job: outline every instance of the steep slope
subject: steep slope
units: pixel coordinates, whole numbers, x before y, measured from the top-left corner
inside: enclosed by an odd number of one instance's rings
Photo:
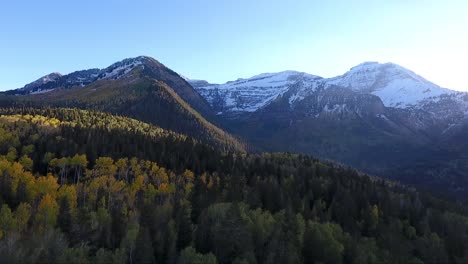
[[[145,75],[149,77],[165,83],[172,88],[188,103],[198,111],[205,113],[209,113],[209,108],[202,97],[197,93],[193,89],[187,82],[176,73],[165,66],[153,58],[145,56],[125,59],[115,63],[104,69],[93,69],[76,71],[66,75],[55,73],[50,74],[32,83],[26,85],[22,88],[8,91],[5,93],[10,94],[23,95],[48,92],[57,89],[64,89],[79,86],[84,86],[100,80],[117,80],[125,76],[136,68],[143,70]]]
[[[205,81],[195,80],[188,80],[196,89],[212,106],[218,114],[229,112],[253,112],[269,103],[280,95],[289,90],[291,86],[299,82],[310,83],[322,78],[320,77],[300,72],[290,71],[285,71],[278,73],[268,73],[257,75],[247,79],[240,79],[220,85],[210,84]]]
[[[161,128],[138,120],[102,112],[67,108],[0,108],[0,124],[13,124],[17,122],[17,129],[23,128],[33,133],[41,134],[41,137],[35,137],[29,141],[34,144],[34,152],[29,154],[33,161],[36,170],[47,173],[47,169],[43,163],[41,153],[49,152],[57,156],[72,156],[76,153],[86,154],[89,159],[93,160],[101,156],[107,156],[115,159],[130,157],[155,161],[167,168],[179,171],[183,168],[199,172],[207,169],[199,167],[204,165],[196,162],[199,158],[196,153],[210,153],[215,160],[225,153],[220,149],[201,142],[192,137]],[[0,148],[0,152],[8,151],[8,147],[17,147],[18,141],[13,139],[9,142],[1,140],[0,145],[7,145]],[[16,133],[16,137],[22,138],[26,141],[25,133]],[[5,132],[5,126],[0,126],[0,131]],[[5,133],[0,138],[8,137]]]
[[[75,72],[61,77],[36,88],[49,91],[45,93],[37,93],[38,89],[26,91],[24,89],[7,92],[14,95],[19,91],[25,94],[21,96],[7,96],[2,102],[3,106],[18,104],[34,106],[56,106],[79,107],[85,109],[92,109],[110,112],[131,117],[191,136],[225,149],[244,151],[244,147],[239,141],[210,122],[205,118],[210,118],[210,108],[204,99],[184,80],[177,74],[152,58],[145,57],[130,58],[114,64],[103,70],[91,70]],[[86,77],[84,73],[89,73]]]
[[[385,107],[380,99],[376,96],[358,93],[342,87],[324,88],[318,88],[314,93],[296,103],[291,107],[289,103],[290,98],[288,92],[271,103],[256,112],[245,114],[237,118],[230,118],[225,121],[227,129],[246,138],[255,146],[270,151],[287,151],[313,154],[324,158],[336,160],[347,163],[364,170],[379,174],[406,159],[400,152],[404,149],[413,152],[420,149],[428,152],[428,147],[421,148],[431,141],[431,137],[421,133],[412,126],[406,125],[411,122],[404,118],[404,114],[400,111],[395,112]]]
[[[46,84],[52,82],[56,82],[56,80],[63,76],[59,73],[52,73],[42,77],[35,81],[24,86],[24,87],[18,90],[23,93],[37,93],[46,92],[49,90],[43,90]]]
[[[449,95],[457,92],[443,88],[428,81],[411,71],[393,63],[388,63],[382,64],[375,62],[366,62],[354,67],[348,72],[341,76],[328,79],[326,83],[330,85],[336,85],[349,88],[355,91],[373,94],[379,97],[387,107],[405,108],[410,107],[416,107],[424,101],[437,98],[442,95]]]
[[[97,80],[101,70],[97,69],[90,69],[84,70],[76,71],[66,75],[56,74],[57,77],[46,82],[41,82],[37,83],[37,81],[26,85],[22,88],[11,90],[4,92],[5,94],[14,95],[24,95],[40,93],[44,93],[52,91],[56,89],[60,89],[69,88],[77,86],[83,86],[91,83]],[[52,75],[50,74],[44,77]]]

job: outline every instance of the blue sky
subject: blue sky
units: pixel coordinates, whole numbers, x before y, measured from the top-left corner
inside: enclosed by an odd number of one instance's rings
[[[395,62],[444,87],[468,91],[468,78],[464,78],[468,56],[468,1],[420,1],[416,0],[368,1],[322,1],[300,0],[295,1],[257,0],[217,1],[213,0],[183,1],[135,0],[53,1],[49,0],[35,1],[16,0],[3,2],[0,11],[0,90],[16,88],[51,72],[67,73],[86,68],[105,67],[120,59],[142,55],[152,56],[177,72],[191,78],[202,79],[219,83],[264,72],[273,72],[285,70],[298,70],[326,77],[342,74],[351,67],[365,61]]]

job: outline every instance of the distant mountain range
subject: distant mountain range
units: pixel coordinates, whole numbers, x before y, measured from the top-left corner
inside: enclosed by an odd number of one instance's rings
[[[222,111],[221,113],[238,112],[254,112],[267,105],[287,92],[291,107],[308,97],[319,89],[327,89],[331,87],[338,87],[347,88],[352,91],[361,94],[377,95],[386,107],[403,109],[408,108],[424,108],[429,104],[436,103],[441,100],[452,99],[459,104],[468,109],[467,93],[453,91],[439,86],[430,82],[411,71],[393,63],[382,64],[375,62],[366,62],[352,68],[343,75],[331,78],[324,78],[306,73],[294,71],[285,71],[277,73],[264,73],[245,79],[240,78],[234,81],[230,81],[224,84],[211,84],[206,81],[187,79],[208,102],[216,109]]]
[[[64,106],[103,110],[128,116],[158,125],[227,148],[244,149],[244,141],[253,151],[285,151],[310,154],[348,164],[369,173],[389,177],[460,197],[468,193],[468,94],[443,88],[398,65],[391,63],[366,62],[352,68],[343,75],[331,78],[324,78],[303,72],[287,71],[276,73],[264,73],[245,79],[239,79],[222,84],[212,84],[203,80],[192,80],[176,73],[150,57],[143,56],[118,62],[104,69],[81,70],[67,75],[53,73],[21,88],[6,92],[0,100],[1,106],[18,105]]]

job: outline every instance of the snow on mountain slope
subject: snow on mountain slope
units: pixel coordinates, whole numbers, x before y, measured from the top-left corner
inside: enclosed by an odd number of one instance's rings
[[[328,79],[327,84],[351,88],[355,91],[374,94],[380,98],[387,107],[405,108],[415,106],[424,101],[430,99],[434,99],[444,94],[453,94],[457,92],[441,87],[430,82],[411,71],[393,63],[388,63],[382,64],[375,62],[366,62],[354,67],[344,75]]]
[[[102,70],[99,76],[98,80],[107,79],[117,79],[125,75],[135,68],[136,67],[143,64],[143,61],[142,61],[144,57],[136,57],[138,58],[134,58],[126,59],[122,61],[116,63]]]
[[[288,91],[288,99],[291,106],[314,94],[319,89],[328,89],[332,87],[343,87],[362,94],[371,94],[379,97],[385,106],[402,109],[411,108],[423,108],[427,105],[432,105],[443,101],[446,105],[448,100],[463,108],[468,112],[468,106],[467,93],[462,93],[443,88],[426,80],[422,77],[407,69],[393,63],[365,62],[354,67],[343,75],[331,78],[323,78],[305,73],[293,71],[287,71],[276,73],[265,73],[246,79],[240,79],[222,84],[210,84],[205,81],[187,79],[192,85],[211,105],[218,113],[231,112],[254,112]]]
[[[115,80],[124,76],[137,67],[144,67],[144,61],[149,59],[147,57],[141,56],[140,57],[125,59],[119,62],[115,63],[108,67],[103,69],[92,69],[76,71],[69,74],[63,75],[56,73],[49,74],[21,88],[15,90],[7,91],[9,93],[19,95],[44,93],[51,91],[57,88],[67,88],[77,86],[84,86],[98,80]]]
[[[56,72],[44,76],[33,82],[26,85],[22,88],[20,89],[25,90],[32,90],[42,86],[50,82],[54,82],[54,81],[63,76],[59,73],[57,73]],[[37,92],[45,92],[41,90],[40,90]]]
[[[305,85],[310,84],[322,78],[305,73],[293,71],[286,71],[277,73],[265,73],[245,79],[240,78],[235,81],[231,81],[224,84],[209,84],[205,82],[197,80],[188,80],[202,96],[216,109],[222,112],[227,111],[234,112],[238,111],[245,112],[253,112],[267,104],[290,89],[291,85],[298,83]]]

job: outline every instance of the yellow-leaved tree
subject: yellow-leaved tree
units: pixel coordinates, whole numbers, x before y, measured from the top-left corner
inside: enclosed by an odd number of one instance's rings
[[[41,200],[38,207],[35,220],[35,224],[37,228],[40,232],[47,230],[47,229],[55,227],[57,220],[59,209],[59,207],[55,199],[50,194],[46,194]]]

